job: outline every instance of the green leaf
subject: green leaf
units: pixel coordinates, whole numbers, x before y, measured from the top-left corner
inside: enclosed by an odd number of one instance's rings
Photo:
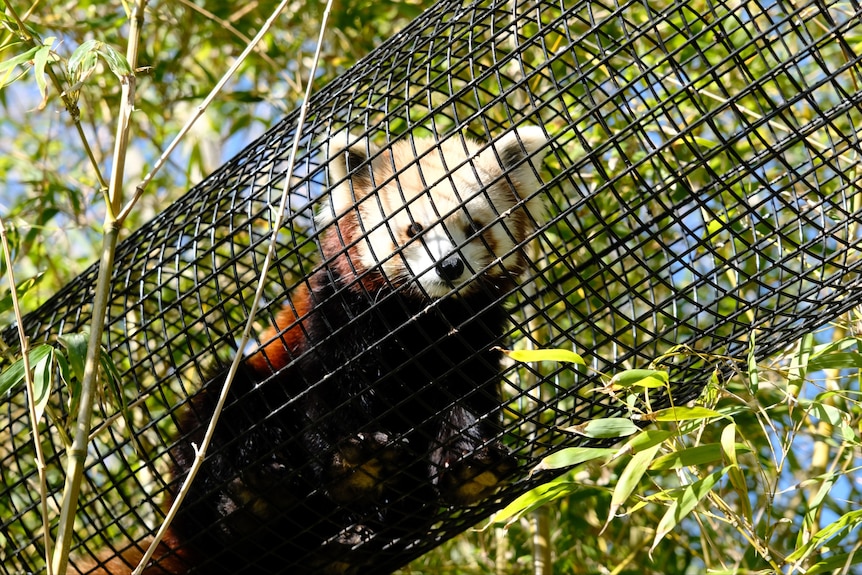
[[[795,550],[791,555],[787,557],[787,562],[801,562],[817,549],[829,543],[836,538],[840,540],[848,535],[858,526],[862,523],[862,510],[857,509],[846,513],[833,522],[818,530],[809,541]],[[822,488],[818,496],[824,493],[823,497],[820,497],[820,502],[825,497],[825,493]],[[830,487],[835,481],[829,482]]]
[[[661,370],[637,369],[631,369],[616,374],[611,378],[610,383],[612,386],[627,389],[632,387],[653,388],[667,387],[669,380],[669,376],[668,372]]]
[[[44,273],[40,273],[35,276],[27,279],[23,281],[17,282],[16,289],[17,296],[19,300],[29,291],[35,287],[44,276]],[[0,299],[0,314],[13,308],[13,302],[11,290]]]
[[[34,72],[37,85],[44,105],[47,99],[47,89],[46,70],[47,64],[52,53],[51,48],[55,40],[54,36],[45,39],[43,44],[37,52],[34,58]]]
[[[672,497],[673,502],[659,523],[651,549],[654,550],[658,544],[674,527],[694,510],[698,503],[705,498],[725,473],[724,469],[713,473],[704,478],[684,487],[676,492]]]
[[[718,443],[711,443],[687,448],[664,455],[654,460],[650,468],[651,470],[660,471],[664,471],[686,467],[705,465],[710,463],[723,461],[723,451],[722,444]],[[744,453],[751,452],[749,448],[742,444],[735,444],[734,449]]]
[[[831,556],[816,563],[803,573],[809,575],[834,574],[846,572],[847,573],[853,573],[856,571],[845,571],[846,566],[856,565],[862,562],[862,554],[857,549],[849,553],[843,553]]]
[[[756,394],[759,388],[759,372],[756,360],[755,332],[751,331],[749,339],[749,345],[747,357],[747,368],[751,391]]]
[[[10,366],[0,374],[0,395],[3,395],[12,390],[20,384],[25,381],[24,359],[21,358]],[[52,346],[45,344],[41,344],[30,350],[28,356],[31,367],[36,365],[45,358],[49,356],[53,350]]]
[[[740,499],[743,509],[743,515],[750,523],[752,520],[752,511],[747,484],[743,473],[738,464],[737,454],[741,452],[746,452],[750,451],[748,448],[735,442],[736,434],[736,423],[731,423],[722,430],[721,439],[721,445],[723,457],[728,464],[727,469],[730,482]]]
[[[813,347],[814,335],[809,333],[803,336],[800,340],[796,354],[792,357],[790,366],[787,386],[792,396],[798,397],[808,371],[808,365]]]
[[[39,49],[39,47],[33,47],[9,59],[0,62],[0,72],[7,71],[19,65],[28,63],[32,60]]]
[[[647,419],[654,421],[665,422],[675,422],[693,420],[707,419],[717,417],[724,417],[724,415],[714,410],[703,407],[672,407],[656,411],[647,415]]]
[[[617,511],[630,496],[638,485],[642,477],[651,464],[662,444],[657,444],[635,454],[631,459],[621,474],[613,492],[607,522],[603,530],[615,516]]]
[[[516,361],[523,363],[546,361],[573,363],[581,365],[586,365],[582,357],[576,353],[572,351],[564,349],[535,349],[533,350],[503,350],[503,352]]]
[[[41,420],[48,402],[53,387],[52,374],[54,348],[48,345],[50,353],[38,361],[34,369],[34,397],[36,420],[37,422]]]
[[[89,332],[81,332],[67,334],[57,337],[61,344],[66,348],[67,356],[71,370],[71,374],[79,383],[83,381],[88,342],[89,340]]]
[[[555,500],[570,494],[578,489],[578,484],[564,478],[559,478],[545,484],[541,485],[517,498],[507,506],[493,515],[490,520],[490,524],[505,523],[506,527],[512,524],[525,514]]]
[[[810,372],[826,369],[854,369],[862,368],[862,353],[854,351],[836,352],[821,355],[814,357],[809,361],[808,368]]]
[[[577,425],[565,428],[565,431],[592,438],[604,439],[621,438],[637,433],[640,429],[634,422],[626,418],[599,418]]]
[[[674,435],[674,431],[661,429],[645,429],[642,432],[628,440],[626,444],[620,451],[623,452],[627,450],[631,452],[638,452],[659,444],[665,441],[669,438]]]
[[[94,70],[100,57],[107,64],[112,73],[121,79],[126,76],[132,75],[132,71],[124,55],[109,45],[101,41],[95,39],[86,41],[76,48],[68,62],[68,68],[70,76],[76,83],[85,80]]]
[[[607,448],[574,447],[561,450],[546,457],[536,466],[532,469],[530,474],[545,470],[572,467],[592,460],[610,456],[617,452],[617,449]]]

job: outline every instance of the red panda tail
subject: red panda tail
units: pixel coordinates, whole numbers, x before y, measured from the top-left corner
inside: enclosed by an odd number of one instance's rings
[[[147,538],[134,544],[121,552],[104,552],[96,559],[84,561],[77,561],[74,567],[70,565],[67,575],[130,575],[140,562],[153,538]],[[168,537],[157,546],[151,563],[143,569],[142,575],[181,575],[188,572],[192,565],[181,549],[176,548],[172,537]]]
[[[247,358],[247,363],[258,373],[265,374],[284,367],[304,349],[307,338],[306,329],[303,323],[312,306],[311,293],[306,285],[302,284],[293,291],[289,300],[277,314],[274,325],[268,328],[260,337],[264,344]],[[287,329],[277,338],[281,331]]]

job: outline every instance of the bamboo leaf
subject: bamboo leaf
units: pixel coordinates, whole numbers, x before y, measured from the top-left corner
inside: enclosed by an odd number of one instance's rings
[[[674,422],[694,420],[707,419],[717,417],[724,417],[724,415],[714,410],[708,408],[695,406],[696,407],[673,407],[656,411],[647,415],[647,418],[653,421],[664,422]]]
[[[23,281],[17,282],[16,291],[19,300],[29,291],[38,284],[40,280],[44,277],[44,273],[40,273]],[[0,300],[0,313],[2,313],[12,309],[13,305],[12,293],[9,290]]]
[[[722,461],[723,451],[722,445],[718,443],[707,444],[691,447],[678,451],[663,455],[655,459],[649,469],[656,471],[664,471],[686,467],[704,465],[711,463]],[[742,444],[734,444],[733,449],[743,452],[750,452],[749,448]]]
[[[34,386],[34,397],[36,420],[37,422],[41,420],[48,402],[53,386],[52,376],[53,356],[54,348],[50,346],[46,346],[51,350],[45,357],[38,361],[34,369],[34,376],[33,380]]]
[[[551,469],[557,469],[571,467],[581,464],[585,462],[613,455],[618,450],[609,448],[574,447],[561,450],[546,457],[536,466],[531,470],[531,474]]]
[[[752,511],[748,488],[744,475],[738,464],[737,454],[740,452],[749,452],[748,448],[735,442],[736,434],[736,423],[731,423],[722,430],[721,439],[721,443],[722,453],[727,464],[728,476],[731,484],[739,497],[739,500],[743,508],[742,511],[744,517],[750,522],[752,521]]]
[[[856,551],[848,553],[842,553],[830,556],[816,563],[803,573],[806,575],[815,575],[843,573],[853,573],[856,571],[848,571],[845,567],[856,565],[862,563],[862,553]]]
[[[656,530],[654,541],[651,547],[651,551],[655,549],[659,542],[669,533],[687,516],[693,511],[699,502],[705,498],[725,473],[724,469],[713,473],[677,491],[673,496],[673,501],[670,507],[662,518]]]
[[[753,330],[750,335],[748,352],[747,357],[747,368],[750,385],[752,392],[756,394],[759,388],[759,371],[757,366],[755,353],[756,349],[755,340],[755,333]]]
[[[15,56],[6,60],[0,61],[0,72],[7,71],[19,65],[28,63],[32,60],[39,49],[38,47],[33,47]]]
[[[854,351],[849,351],[845,352],[834,352],[813,357],[809,362],[808,366],[808,370],[812,372],[827,369],[845,369],[862,368],[862,353]]]
[[[46,103],[47,97],[47,90],[46,67],[52,52],[51,48],[55,40],[54,36],[45,39],[42,46],[38,50],[34,58],[34,70],[35,78],[42,100],[42,107]]]
[[[25,381],[25,374],[23,357],[10,366],[0,374],[0,395],[3,395],[13,390],[20,384]],[[30,350],[28,354],[30,365],[34,366],[50,355],[53,349],[50,345],[45,344],[41,344]]]
[[[574,363],[580,365],[585,365],[585,362],[581,356],[572,351],[564,349],[535,349],[531,350],[501,350],[514,360],[522,363],[526,363],[544,361],[550,361],[570,363]]]
[[[603,439],[622,438],[636,433],[641,430],[634,422],[626,418],[598,418],[581,424],[565,428],[564,431],[592,438]]]
[[[66,348],[67,357],[71,371],[71,375],[80,382],[83,378],[89,336],[88,332],[66,334],[58,337],[59,342]]]
[[[808,371],[808,365],[813,347],[814,335],[809,333],[801,338],[796,354],[792,357],[789,371],[788,382],[788,388],[794,397],[798,397]]]
[[[539,486],[517,498],[510,504],[493,515],[490,520],[490,524],[505,523],[506,528],[518,520],[522,515],[567,495],[578,489],[578,484],[562,478],[557,479]]]
[[[799,545],[795,551],[787,557],[787,562],[802,562],[819,548],[829,543],[836,538],[848,536],[858,525],[862,524],[862,510],[854,510],[843,515],[833,522],[825,526],[812,536],[810,540],[803,544]]]
[[[626,502],[638,485],[642,477],[651,464],[662,444],[657,444],[635,454],[631,459],[621,474],[616,486],[613,492],[607,522],[602,530],[604,530],[616,514],[617,510]]]
[[[610,381],[611,386],[628,389],[633,387],[652,388],[657,388],[666,387],[669,382],[669,376],[668,372],[660,370],[636,369],[631,369],[615,374]]]

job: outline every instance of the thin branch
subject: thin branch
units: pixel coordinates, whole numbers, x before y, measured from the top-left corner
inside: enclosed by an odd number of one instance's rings
[[[179,0],[182,4],[211,20],[217,23],[248,45],[253,43],[252,39],[235,27],[231,21],[222,18],[203,7],[196,4],[190,0]],[[254,43],[254,49],[258,56],[277,71],[283,68],[269,56],[264,48],[260,48],[258,43]],[[288,74],[282,72],[281,77],[297,92],[301,91],[301,85],[298,85],[295,79]]]
[[[282,226],[285,214],[288,210],[289,193],[293,172],[309,104],[313,82],[306,84],[305,96],[302,103],[292,146],[287,163],[287,170],[279,208],[272,229],[272,237],[264,260],[260,269],[260,275],[254,298],[251,304],[248,318],[237,349],[244,350],[249,340],[256,313],[263,295],[269,268],[276,251],[278,231]],[[202,464],[211,441],[217,424],[229,394],[230,388],[243,356],[239,351],[233,359],[212,416],[200,446],[193,445],[195,456],[187,475],[164,520],[150,545],[132,575],[140,575],[153,556],[155,550],[165,535]],[[323,14],[315,53],[311,64],[309,78],[314,78],[318,67],[324,35],[333,0],[328,0]],[[266,24],[265,28],[271,25],[290,0],[284,0],[276,9]],[[260,32],[254,40],[259,41],[263,36]],[[243,54],[251,52],[250,46]]]
[[[68,457],[57,542],[52,559],[54,574],[65,575],[67,568],[80,489],[83,478],[91,426],[92,406],[96,394],[102,338],[110,293],[116,247],[122,222],[115,217],[123,201],[124,161],[128,146],[130,127],[129,119],[133,108],[136,84],[133,72],[123,78],[122,91],[115,143],[114,158],[105,219],[102,252],[93,304],[90,333],[80,394],[79,407],[74,427],[74,439],[67,453]],[[137,67],[137,54],[146,0],[138,0],[132,11],[129,38],[126,57],[132,71]]]
[[[24,332],[23,319],[17,294],[17,288],[14,276],[13,266],[4,222],[0,216],[0,235],[10,286],[11,295],[23,360],[31,428],[35,450],[40,492],[40,506],[42,515],[44,543],[47,568],[47,575],[53,575],[50,563],[51,550],[50,529],[50,520],[47,503],[47,489],[46,466],[39,431],[39,424],[36,407],[35,388],[29,358],[29,339]]]
[[[101,188],[106,190],[109,186],[102,174],[99,164],[92,151],[80,120],[80,112],[76,100],[70,96],[64,88],[60,79],[48,63],[45,69],[59,95],[77,130],[86,154],[89,159]],[[18,36],[23,40],[34,44],[39,47],[45,46],[40,38],[31,35],[25,26],[24,21],[32,12],[36,5],[31,6],[22,20],[12,6],[7,2],[5,6],[6,12],[15,22],[18,28]]]
[[[158,159],[151,170],[144,177],[136,189],[133,197],[127,206],[120,213],[118,220],[123,221],[132,206],[143,194],[146,188],[166,162],[170,155],[193,126],[232,77],[243,62],[254,50],[257,45],[273,26],[278,16],[284,11],[291,0],[282,0],[253,39],[215,86],[177,134]]]

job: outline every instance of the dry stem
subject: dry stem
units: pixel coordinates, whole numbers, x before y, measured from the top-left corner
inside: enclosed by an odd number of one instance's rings
[[[26,384],[31,427],[35,449],[40,491],[40,506],[42,515],[44,543],[47,567],[48,565],[47,575],[52,575],[51,565],[49,560],[51,552],[50,527],[50,521],[47,504],[47,489],[46,466],[39,431],[39,423],[36,408],[35,390],[29,358],[29,339],[24,332],[23,321],[17,291],[12,262],[7,236],[7,232],[2,218],[0,218],[0,236],[9,279],[13,307],[16,320],[23,359],[25,380]]]
[[[132,575],[140,575],[167,531],[186,495],[203,462],[221,413],[226,402],[232,382],[242,358],[242,354],[237,352],[231,365],[212,417],[200,446],[193,445],[195,456],[187,475],[164,520],[150,545]],[[309,81],[300,111],[291,152],[289,156],[280,205],[273,225],[272,238],[260,270],[259,282],[249,312],[249,316],[237,349],[245,349],[253,327],[255,315],[261,301],[270,265],[275,253],[277,241],[277,231],[281,226],[288,207],[289,189],[311,94],[312,82]],[[191,125],[203,112],[240,63],[254,48],[250,45],[217,85],[177,137],[187,132]],[[332,0],[328,0],[323,15],[317,45],[310,72],[309,78],[314,78],[317,70],[326,23],[331,9]],[[253,41],[255,44],[260,41],[290,0],[283,0],[275,10]],[[139,187],[140,192],[156,172],[177,143],[175,139]]]

